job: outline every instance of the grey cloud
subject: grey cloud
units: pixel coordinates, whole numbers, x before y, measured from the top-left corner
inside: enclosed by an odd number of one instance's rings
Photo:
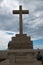
[[[43,10],[43,0],[24,0],[26,1],[22,0],[18,0],[20,5],[21,3],[23,5],[23,9],[28,9],[29,10],[29,14],[25,15],[23,15],[23,31],[27,33],[29,35],[33,37],[33,38],[43,36],[43,28],[42,23],[43,25],[42,21],[43,23],[43,18],[42,20],[43,16],[43,12],[42,14]],[[5,13],[4,11],[4,15],[0,13],[0,31],[2,29],[3,30],[7,30],[14,31],[18,32],[19,30],[19,17],[15,15],[14,16],[10,13]],[[36,15],[39,11],[40,15],[37,17]],[[38,22],[41,22],[41,24],[37,24],[36,26],[34,25]],[[0,8],[0,11],[4,10]],[[34,28],[32,27],[35,26]],[[41,20],[40,21],[40,19],[41,19]]]
[[[10,15],[5,15],[7,14],[3,15],[0,15],[0,29],[4,30],[8,30],[17,31],[18,29],[18,27],[19,23],[18,25],[19,20],[18,22],[18,17]]]
[[[2,1],[4,0],[0,0],[0,4]]]

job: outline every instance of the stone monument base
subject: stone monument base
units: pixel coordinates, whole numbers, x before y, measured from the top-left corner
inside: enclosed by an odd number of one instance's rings
[[[16,49],[18,50],[9,50],[8,53],[9,65],[30,65],[34,64],[35,61],[34,56],[34,52],[33,54],[34,51],[30,49],[24,49],[20,50]]]
[[[12,39],[8,44],[8,49],[33,49],[33,42],[31,40],[30,36],[28,36],[25,34],[16,34],[16,36],[14,37],[12,37]]]

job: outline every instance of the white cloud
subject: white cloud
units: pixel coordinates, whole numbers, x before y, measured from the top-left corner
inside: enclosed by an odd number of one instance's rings
[[[6,11],[8,15],[8,13],[12,13],[12,11],[13,9],[19,9],[19,7],[18,7],[19,6],[19,2],[17,0],[3,0],[0,5],[2,11],[3,10],[5,14]],[[18,5],[18,6],[17,5]]]
[[[16,33],[11,31],[0,31],[0,50],[4,50],[5,48],[5,51],[8,47],[8,43],[11,39],[12,36],[15,36]],[[13,35],[10,33],[15,33]],[[7,32],[7,33],[6,34],[6,32]],[[8,34],[9,33],[11,34]]]

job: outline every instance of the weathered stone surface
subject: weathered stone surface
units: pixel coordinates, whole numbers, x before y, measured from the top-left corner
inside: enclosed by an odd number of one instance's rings
[[[30,38],[31,37],[29,37],[25,34],[20,35],[22,34],[16,34],[16,37],[12,37],[12,39],[8,44],[8,48],[11,49],[33,49],[33,44]]]
[[[35,62],[35,59],[33,53],[33,49],[32,51],[30,50],[27,51],[27,49],[24,49],[20,50],[14,50],[16,51],[12,50],[9,50],[8,53],[9,64],[10,63],[9,65],[13,65],[11,64],[16,65],[17,64],[18,65],[19,64],[24,65],[22,64],[26,64],[26,65],[30,63],[30,64]]]

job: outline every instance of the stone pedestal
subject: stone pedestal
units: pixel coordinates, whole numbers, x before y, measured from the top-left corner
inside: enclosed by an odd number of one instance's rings
[[[33,44],[31,40],[30,36],[28,36],[25,34],[16,34],[16,36],[14,37],[12,37],[12,39],[8,44],[8,49],[11,51],[8,51],[8,53],[9,65],[26,65],[30,64],[30,65],[34,63],[34,60],[33,51],[32,51],[28,49],[33,49]]]
[[[31,40],[30,36],[28,36],[25,34],[16,34],[16,37],[12,37],[12,39],[8,44],[8,49],[33,49],[33,44]]]
[[[34,59],[33,50],[25,49],[21,49],[23,50],[9,50],[8,53],[9,65],[30,65],[34,64],[35,60]]]

